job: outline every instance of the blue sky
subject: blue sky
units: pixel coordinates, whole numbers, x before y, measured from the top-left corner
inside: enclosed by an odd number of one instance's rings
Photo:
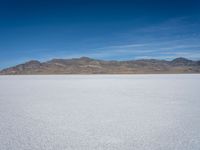
[[[184,57],[196,60],[200,58],[200,1],[198,0],[125,0],[65,0],[0,0],[0,68],[4,68],[10,66],[30,60],[36,59],[42,61],[48,60],[54,58],[69,58],[85,56],[99,59],[112,60],[141,59],[141,58],[172,59],[178,57]]]

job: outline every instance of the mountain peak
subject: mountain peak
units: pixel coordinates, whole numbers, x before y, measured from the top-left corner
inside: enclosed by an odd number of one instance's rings
[[[178,57],[180,58],[177,58],[171,61],[172,64],[175,65],[183,66],[186,65],[192,65],[195,63],[191,60],[187,59],[183,57]]]
[[[188,59],[183,57],[179,57],[174,59],[172,61],[176,62],[175,61],[177,62],[178,61],[192,61]]]
[[[25,63],[27,64],[40,64],[40,61],[36,60],[31,60],[27,62]]]
[[[83,56],[78,59],[82,60],[92,60],[94,59],[87,57]]]

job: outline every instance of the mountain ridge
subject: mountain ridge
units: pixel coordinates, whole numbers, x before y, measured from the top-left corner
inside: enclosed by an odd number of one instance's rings
[[[17,75],[52,74],[135,74],[168,73],[200,73],[200,61],[195,61],[187,59],[182,57],[176,58],[170,61],[167,60],[151,59],[127,60],[123,61],[112,60],[106,61],[108,60],[103,60],[95,59],[87,57],[79,57],[81,58],[61,59],[52,59],[45,62],[41,62],[37,60],[31,60],[22,64],[17,65],[12,67],[6,68],[0,71],[0,75]]]

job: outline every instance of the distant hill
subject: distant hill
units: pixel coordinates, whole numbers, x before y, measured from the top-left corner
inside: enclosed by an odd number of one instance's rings
[[[80,57],[82,58],[66,59],[54,59],[45,62],[41,62],[34,60],[12,67],[1,70],[0,73],[2,75],[11,75],[30,74],[28,75],[37,74],[148,74],[153,73],[157,74],[164,73],[200,73],[200,61],[195,61],[189,60],[185,58],[177,58],[171,61],[151,59],[132,60],[126,61],[110,61],[98,60],[86,57]]]

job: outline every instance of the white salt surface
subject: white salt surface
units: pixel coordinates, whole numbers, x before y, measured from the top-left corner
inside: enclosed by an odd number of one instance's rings
[[[200,75],[67,75],[65,76],[0,76],[0,150],[200,150]]]

